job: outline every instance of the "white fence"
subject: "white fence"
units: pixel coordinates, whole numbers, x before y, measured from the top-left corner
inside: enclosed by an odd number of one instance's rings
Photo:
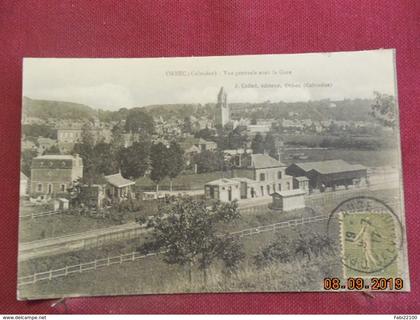
[[[35,273],[28,276],[23,276],[18,278],[18,286],[32,284],[44,280],[51,280],[55,278],[64,277],[70,274],[84,272],[94,270],[116,264],[121,264],[125,262],[130,262],[159,254],[160,253],[150,253],[146,255],[143,255],[138,252],[134,251],[133,252],[116,256],[93,260],[89,262],[64,267],[57,269],[52,269],[48,271]],[[271,232],[279,229],[296,226],[308,223],[312,223],[327,220],[328,216],[323,215],[321,216],[317,216],[288,220],[283,222],[246,229],[240,231],[229,233],[233,236],[242,237],[250,236],[265,232]]]
[[[92,261],[75,265],[66,266],[62,268],[56,269],[52,269],[48,271],[36,273],[32,274],[34,275],[19,277],[18,280],[18,286],[32,284],[44,280],[51,280],[55,278],[64,277],[70,274],[77,273],[82,273],[88,271],[95,270],[109,266],[117,264],[121,264],[125,262],[131,262],[148,257],[157,255],[159,253],[151,253],[144,255],[142,255],[135,251],[127,254],[123,254],[119,255],[100,259],[96,259]]]

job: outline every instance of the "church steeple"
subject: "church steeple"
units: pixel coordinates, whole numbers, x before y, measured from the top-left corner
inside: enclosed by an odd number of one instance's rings
[[[219,92],[218,97],[218,104],[221,104],[222,107],[227,107],[227,94],[223,86],[222,86]]]
[[[217,100],[216,113],[215,117],[216,123],[214,123],[218,126],[224,127],[226,124],[230,122],[230,110],[229,106],[227,102],[227,93],[224,88],[223,86],[222,86],[218,94]]]

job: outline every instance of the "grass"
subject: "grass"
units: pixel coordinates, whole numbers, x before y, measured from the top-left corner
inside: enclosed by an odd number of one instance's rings
[[[253,256],[261,251],[274,237],[274,232],[267,232],[242,239],[246,258],[236,275],[228,277],[223,273],[221,267],[216,264],[209,271],[209,281],[207,286],[203,286],[201,272],[196,269],[193,274],[194,282],[192,287],[188,286],[187,273],[183,268],[175,265],[168,265],[158,256],[119,265],[110,266],[97,272],[89,272],[71,275],[67,277],[54,279],[50,281],[42,281],[33,285],[23,286],[20,290],[22,296],[27,297],[36,296],[44,298],[49,298],[74,294],[81,295],[102,295],[150,293],[196,292],[247,291],[302,291],[320,290],[321,281],[323,277],[340,277],[342,272],[342,265],[326,259],[307,261],[303,260],[290,264],[275,264],[257,270],[253,263]],[[47,271],[51,268],[60,268],[67,264],[75,264],[122,253],[130,252],[139,246],[145,239],[139,239],[135,241],[124,241],[110,246],[45,258],[41,258],[20,264],[20,275],[27,275],[33,272]],[[383,200],[395,198],[395,190],[367,191],[356,191],[350,193],[336,194],[326,194],[321,198],[308,200],[307,206],[315,209],[316,214],[329,215],[333,208],[344,199],[358,194],[371,195]],[[301,210],[284,214],[267,210],[257,214],[248,214],[241,217],[240,221],[226,228],[225,231],[233,231],[260,225],[269,224],[310,214]],[[327,220],[307,225],[280,230],[289,238],[297,232],[326,234],[327,230]]]
[[[253,265],[253,256],[257,253],[273,239],[274,234],[269,232],[243,239],[247,256],[236,276],[228,276],[221,272],[221,266],[216,264],[208,271],[209,279],[207,286],[203,284],[201,271],[195,269],[193,273],[193,286],[189,285],[186,271],[180,266],[167,264],[158,256],[119,265],[114,265],[97,272],[89,272],[70,275],[64,278],[59,278],[21,287],[19,294],[23,297],[35,296],[39,298],[47,298],[67,296],[77,293],[77,295],[104,295],[164,293],[196,292],[249,291],[275,291],[320,290],[321,279],[324,275],[327,265],[326,261],[318,266],[316,260],[309,263],[304,261],[291,264],[283,264],[262,270],[257,270]],[[316,223],[311,226],[311,231],[318,230],[322,232],[325,228],[325,223]],[[288,233],[294,233],[297,229],[289,229],[282,231]],[[333,270],[329,277],[340,271]],[[319,270],[324,270],[323,274]]]
[[[295,162],[316,161],[330,160],[337,159],[341,159],[350,163],[358,163],[368,167],[389,166],[399,167],[399,162],[398,150],[393,149],[373,150],[360,150],[338,149],[299,149],[299,152],[304,152],[308,157],[308,159],[303,161],[299,160],[287,159],[288,155],[291,154],[296,153],[297,149],[293,150],[286,150],[282,156],[282,162],[288,165]]]
[[[210,181],[216,180],[222,178],[225,173],[221,171],[214,172],[197,174],[192,174],[180,175],[173,180],[173,190],[200,190],[204,188],[204,184]],[[140,177],[136,182],[136,186],[140,189],[144,191],[155,191],[156,187],[155,183],[148,177]],[[169,178],[165,178],[159,185],[159,190],[169,190],[170,186]]]
[[[34,219],[24,218],[26,219],[21,219],[19,229],[19,242],[26,242],[39,240],[51,237],[57,237],[69,234],[83,232],[100,228],[108,227],[117,224],[113,221],[108,219],[101,219],[92,217],[64,214],[57,214],[55,215],[47,216]]]

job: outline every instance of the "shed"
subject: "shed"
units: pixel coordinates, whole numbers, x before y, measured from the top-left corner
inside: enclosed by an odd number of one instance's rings
[[[289,190],[271,193],[272,199],[272,209],[277,210],[286,211],[290,211],[292,210],[305,208],[305,191],[298,189],[293,190]]]
[[[68,210],[69,208],[69,200],[65,198],[59,198],[54,201],[54,211],[63,210]]]
[[[309,178],[308,178],[305,176],[302,176],[298,177],[293,177],[293,189],[300,189],[306,192],[307,193],[309,193]]]
[[[134,197],[133,195],[132,188],[135,184],[135,182],[126,178],[122,177],[121,173],[105,176],[106,183],[106,195],[112,200],[117,202],[128,199]]]

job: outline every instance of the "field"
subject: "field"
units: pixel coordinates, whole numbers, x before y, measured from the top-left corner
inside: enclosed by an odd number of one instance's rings
[[[42,281],[32,285],[20,287],[20,296],[29,297],[35,292],[43,298],[63,296],[71,292],[80,295],[100,295],[105,293],[110,294],[161,293],[190,292],[204,291],[213,292],[228,290],[233,291],[251,291],[270,290],[267,286],[271,287],[271,291],[282,291],[303,289],[297,287],[297,282],[302,280],[305,275],[297,272],[297,268],[305,273],[309,270],[308,261],[297,264],[288,264],[280,265],[270,271],[272,277],[274,271],[280,273],[284,276],[284,272],[291,273],[285,279],[276,278],[276,282],[266,282],[267,270],[263,273],[258,273],[253,264],[253,255],[258,252],[273,239],[273,233],[267,233],[243,240],[247,256],[235,278],[230,276],[228,281],[218,265],[214,265],[209,271],[209,280],[205,287],[203,282],[201,272],[195,268],[193,275],[193,285],[189,287],[186,270],[179,266],[166,264],[159,256],[147,258],[142,260],[108,267],[101,271],[70,275],[64,278],[59,278],[48,281]],[[310,267],[312,271],[308,277],[314,280],[307,284],[309,290],[315,290],[320,287],[321,279],[325,272],[320,272],[320,266],[316,267],[313,262]],[[313,231],[325,232],[325,222],[311,225]],[[287,229],[288,233],[295,233],[296,229]],[[339,265],[334,275],[342,271]],[[254,284],[253,279],[258,281]]]
[[[173,190],[200,190],[204,188],[204,184],[210,181],[219,179],[223,177],[223,172],[219,171],[214,172],[197,174],[180,175],[173,180]],[[140,177],[136,182],[136,186],[140,189],[144,191],[155,191],[156,187],[155,183],[148,177]],[[165,178],[159,185],[159,190],[169,190],[170,186],[170,182],[168,178]]]
[[[203,285],[200,270],[195,270],[193,274],[194,281],[192,287],[188,285],[186,272],[182,267],[165,264],[159,256],[108,267],[97,272],[88,272],[55,279],[21,287],[21,296],[30,296],[35,292],[43,297],[60,296],[71,292],[83,295],[119,294],[181,292],[206,291],[269,291],[306,290],[318,290],[322,276],[340,276],[343,268],[336,260],[328,258],[297,261],[293,263],[279,263],[257,270],[253,263],[253,256],[261,251],[274,237],[274,232],[267,232],[243,239],[246,255],[246,259],[241,265],[236,275],[228,276],[222,272],[220,267],[216,265],[209,270],[209,280],[206,286]],[[138,241],[124,242],[103,248],[47,258],[41,258],[36,262],[21,265],[21,275],[26,275],[36,271],[44,271],[50,268],[57,268],[69,263],[77,264],[83,261],[89,261],[96,258],[132,251],[142,242]],[[277,222],[302,216],[303,211],[293,212],[281,216],[277,213],[270,211],[254,214],[245,215],[236,223],[224,231],[240,230],[244,228]],[[334,207],[345,198],[361,193],[361,190],[349,193],[332,194],[310,200],[307,205],[314,209],[317,214],[329,214]],[[326,221],[281,230],[288,238],[299,232],[326,234]],[[395,190],[387,191],[366,191],[362,193],[386,200],[395,196]]]

